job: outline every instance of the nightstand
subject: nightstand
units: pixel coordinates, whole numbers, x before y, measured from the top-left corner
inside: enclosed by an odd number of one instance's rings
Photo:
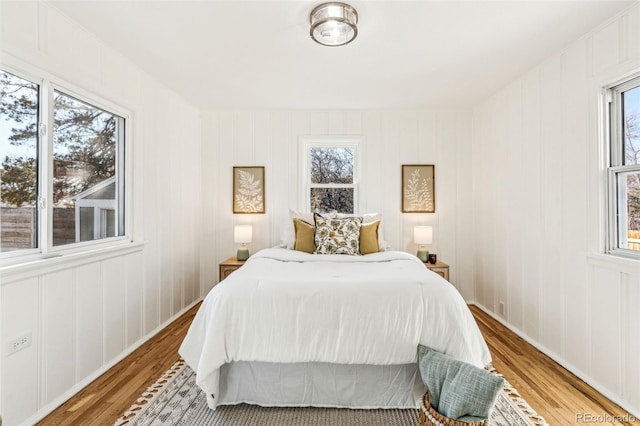
[[[230,275],[230,274],[244,265],[245,261],[240,261],[235,258],[237,257],[231,257],[219,264],[219,281],[221,281]]]
[[[424,264],[427,268],[436,273],[444,278],[448,281],[449,281],[449,265],[439,260],[437,260],[436,264],[432,264],[427,262],[424,262]]]

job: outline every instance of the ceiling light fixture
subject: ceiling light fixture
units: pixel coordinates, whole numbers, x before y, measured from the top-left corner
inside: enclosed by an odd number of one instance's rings
[[[321,4],[314,8],[310,15],[310,24],[311,22],[310,34],[314,41],[325,46],[340,46],[348,43],[355,39],[358,33],[357,27],[358,17],[357,11],[351,6],[347,4],[339,2],[330,2]]]

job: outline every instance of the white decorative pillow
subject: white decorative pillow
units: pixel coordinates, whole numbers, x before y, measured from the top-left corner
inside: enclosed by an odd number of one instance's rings
[[[369,213],[360,215],[339,213],[335,216],[338,218],[361,217],[363,219],[362,224],[367,224],[372,223],[376,221],[381,221],[378,230],[378,243],[380,251],[384,251],[390,249],[390,247],[384,239],[383,236],[383,228],[382,213]]]
[[[315,226],[315,254],[335,254],[356,255],[360,255],[359,243],[362,221],[362,217],[356,217],[337,219],[326,218],[318,213],[314,214]]]

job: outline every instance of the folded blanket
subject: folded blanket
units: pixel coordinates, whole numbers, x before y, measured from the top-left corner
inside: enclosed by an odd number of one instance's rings
[[[487,418],[504,384],[504,379],[485,370],[455,359],[449,356],[426,347],[419,344],[418,349],[419,368],[424,385],[431,391],[431,406],[440,413],[449,418],[468,422]]]

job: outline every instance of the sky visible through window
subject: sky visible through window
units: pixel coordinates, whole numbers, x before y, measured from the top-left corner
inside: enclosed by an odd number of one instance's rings
[[[24,138],[20,143],[11,143],[9,138],[13,134],[12,129],[18,129],[22,130],[37,125],[38,113],[37,107],[38,99],[38,85],[5,72],[2,72],[2,83],[0,87],[0,91],[2,98],[2,106],[0,110],[0,151],[2,159],[8,155],[18,157],[26,157],[33,156],[36,149],[36,137]],[[13,108],[12,102],[17,102],[15,105],[21,106],[18,114],[17,108]]]
[[[623,93],[624,99],[624,128],[625,150],[625,164],[640,164],[640,86]]]

